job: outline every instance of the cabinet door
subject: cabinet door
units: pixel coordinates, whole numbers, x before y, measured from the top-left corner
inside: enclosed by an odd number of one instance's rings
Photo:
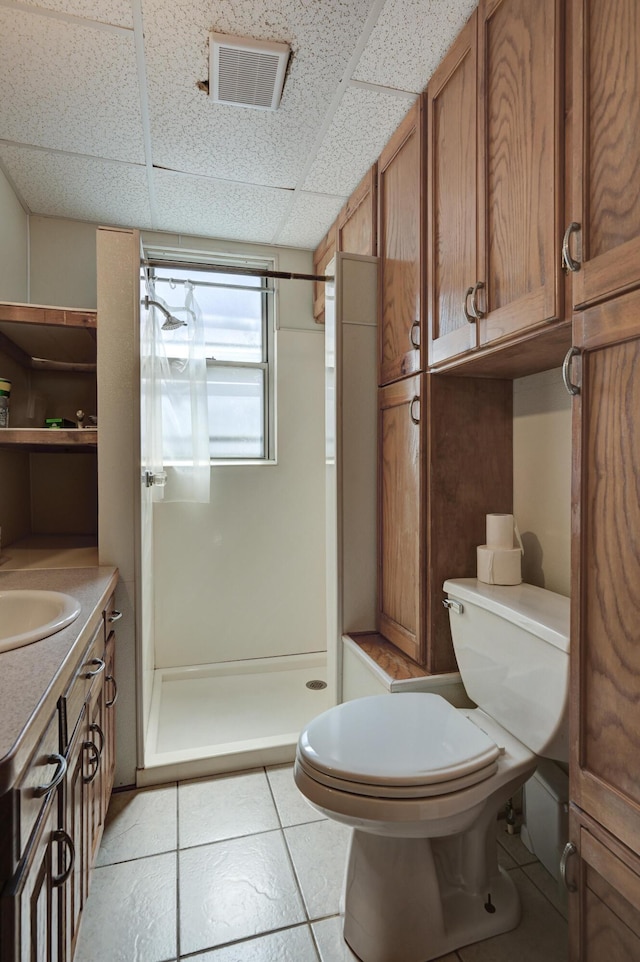
[[[640,286],[640,137],[640,70],[640,7],[636,0],[610,0],[606,4],[590,0],[573,0],[573,77],[575,112],[572,207],[573,219],[580,228],[581,250],[577,250],[580,269],[572,275],[574,305],[577,309]]]
[[[423,148],[422,98],[419,97],[381,154],[378,164],[379,240],[379,383],[384,384],[421,370],[423,366],[420,349],[423,313],[423,262],[422,251],[424,198],[421,171]]]
[[[377,165],[374,164],[354,191],[338,216],[337,223],[337,251],[372,256],[377,256]]]
[[[571,772],[572,800],[632,850],[640,853],[640,782],[638,775],[640,740],[638,697],[640,690],[640,503],[638,484],[640,461],[640,291],[636,291],[576,315],[573,334],[581,353],[581,376],[573,373],[581,388],[574,405],[574,482],[573,501],[571,685]]]
[[[63,931],[65,946],[65,958],[70,961],[74,954],[82,910],[88,895],[87,850],[87,810],[85,800],[84,767],[84,744],[86,740],[86,719],[84,708],[80,720],[77,724],[67,754],[67,775],[64,788],[64,825],[66,831],[73,841],[75,856],[69,877],[64,888],[63,916],[64,920]]]
[[[115,770],[115,707],[118,693],[115,675],[115,634],[112,630],[107,640],[105,655],[106,668],[103,695],[104,744],[103,757],[104,778],[103,791],[103,814],[106,815],[113,786]]]
[[[108,750],[105,737],[104,675],[101,675],[99,684],[95,686],[87,705],[87,735],[83,746],[84,754],[83,779],[85,787],[85,801],[87,816],[85,824],[87,829],[87,849],[86,884],[88,892],[90,874],[97,852],[101,838],[105,814],[105,751]]]
[[[427,236],[428,262],[428,364],[434,365],[475,348],[477,344],[477,328],[468,310],[468,291],[478,281],[477,239],[477,12],[475,11],[430,81],[427,90],[428,132],[428,161],[427,182],[429,195]]]
[[[576,887],[569,898],[570,926],[570,962],[629,962],[640,958],[640,859],[601,829],[598,825],[572,810],[570,836],[576,847],[577,871],[573,865],[569,865],[570,884]]]
[[[379,542],[378,630],[385,637],[417,662],[423,662],[424,580],[424,554],[426,550],[423,519],[424,511],[422,439],[423,435],[420,410],[421,377],[415,376],[387,386],[379,391]]]
[[[483,289],[479,292],[478,304],[485,315],[478,325],[481,346],[558,320],[562,311],[560,246],[562,227],[561,179],[562,133],[562,59],[561,0],[481,0],[479,11],[479,178],[480,190],[479,219]]]

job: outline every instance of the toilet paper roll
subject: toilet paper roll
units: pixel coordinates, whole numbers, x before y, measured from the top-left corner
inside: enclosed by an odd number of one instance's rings
[[[486,514],[486,545],[492,547],[510,549],[514,547],[514,518],[513,514]]]
[[[477,580],[488,584],[505,585],[516,585],[522,583],[521,568],[521,562],[522,554],[520,548],[496,548],[489,545],[477,546]]]

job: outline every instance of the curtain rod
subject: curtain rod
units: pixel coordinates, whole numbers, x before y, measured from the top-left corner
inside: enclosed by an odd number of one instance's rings
[[[320,275],[303,273],[276,271],[267,269],[247,267],[241,267],[237,265],[210,264],[181,261],[175,261],[160,259],[143,259],[141,263],[146,267],[162,267],[176,269],[208,271],[207,272],[233,274],[291,280],[301,280],[321,282],[332,282],[335,278],[330,275]]]

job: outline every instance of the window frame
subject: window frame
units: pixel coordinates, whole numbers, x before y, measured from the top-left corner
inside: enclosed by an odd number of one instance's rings
[[[278,292],[277,279],[262,275],[261,286],[266,289],[261,292],[262,314],[262,339],[263,357],[261,362],[236,361],[232,360],[218,361],[212,356],[206,359],[207,370],[212,369],[236,368],[259,369],[263,371],[263,445],[264,455],[260,457],[233,457],[228,455],[217,458],[210,455],[210,466],[249,465],[277,464],[276,428],[277,388],[276,370],[277,364],[277,329],[276,306]],[[239,268],[262,269],[266,272],[275,270],[275,262],[269,258],[238,255],[202,253],[179,251],[162,248],[145,247],[141,267],[141,284],[144,285],[144,272],[149,269],[192,271],[194,275],[210,275],[213,279],[223,271],[213,271],[212,264],[223,267],[227,264],[234,269],[234,274],[241,286],[243,276],[257,276],[235,272]],[[189,278],[194,284],[197,297],[197,280],[195,276]]]

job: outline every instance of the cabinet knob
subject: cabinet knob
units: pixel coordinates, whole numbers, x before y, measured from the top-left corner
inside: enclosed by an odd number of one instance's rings
[[[82,774],[82,781],[86,784],[91,783],[95,778],[99,770],[101,757],[99,749],[93,741],[85,741],[83,744],[83,751],[89,752],[89,762],[93,767],[93,769],[89,775]]]
[[[569,882],[567,878],[567,863],[569,858],[577,852],[576,846],[571,842],[567,842],[564,848],[561,858],[559,867],[561,880],[568,892],[572,893],[577,891],[577,886],[573,883]]]
[[[110,613],[107,620],[112,623],[119,621],[123,616],[122,612],[114,609]]]
[[[105,707],[109,708],[113,707],[116,703],[118,696],[118,690],[116,680],[113,675],[107,675],[105,679],[105,685],[109,682],[113,687],[113,697],[109,700],[105,700]]]
[[[412,347],[416,350],[420,350],[420,323],[419,319],[415,319],[411,325],[410,334],[410,340]],[[416,331],[417,333],[417,339],[416,336]]]
[[[89,664],[98,666],[95,669],[87,671],[84,675],[85,679],[89,679],[96,676],[102,672],[105,668],[105,663],[103,659],[97,658],[92,658]]]
[[[477,298],[478,291],[485,288],[484,282],[478,280],[472,289],[472,297],[471,306],[472,312],[476,319],[481,319],[485,317],[486,312],[479,308]]]
[[[413,423],[418,424],[420,423],[420,411],[419,407],[420,403],[420,396],[414,396],[411,401],[409,411],[410,409],[410,416]],[[414,413],[414,407],[417,402],[418,408],[418,414],[417,417]]]
[[[578,348],[572,346],[565,356],[562,367],[562,376],[565,387],[567,391],[572,397],[580,394],[580,387],[571,382],[570,375],[570,371],[572,359],[576,356],[579,356],[580,352]]]
[[[576,222],[571,222],[565,232],[562,245],[562,267],[565,273],[580,271],[581,263],[573,258],[570,251],[570,242],[571,234],[580,230],[582,226]]]
[[[467,308],[468,299],[473,293],[475,287],[471,286],[467,290],[463,302],[463,311],[466,319],[470,324],[474,324],[478,318],[472,314],[470,314]]]

